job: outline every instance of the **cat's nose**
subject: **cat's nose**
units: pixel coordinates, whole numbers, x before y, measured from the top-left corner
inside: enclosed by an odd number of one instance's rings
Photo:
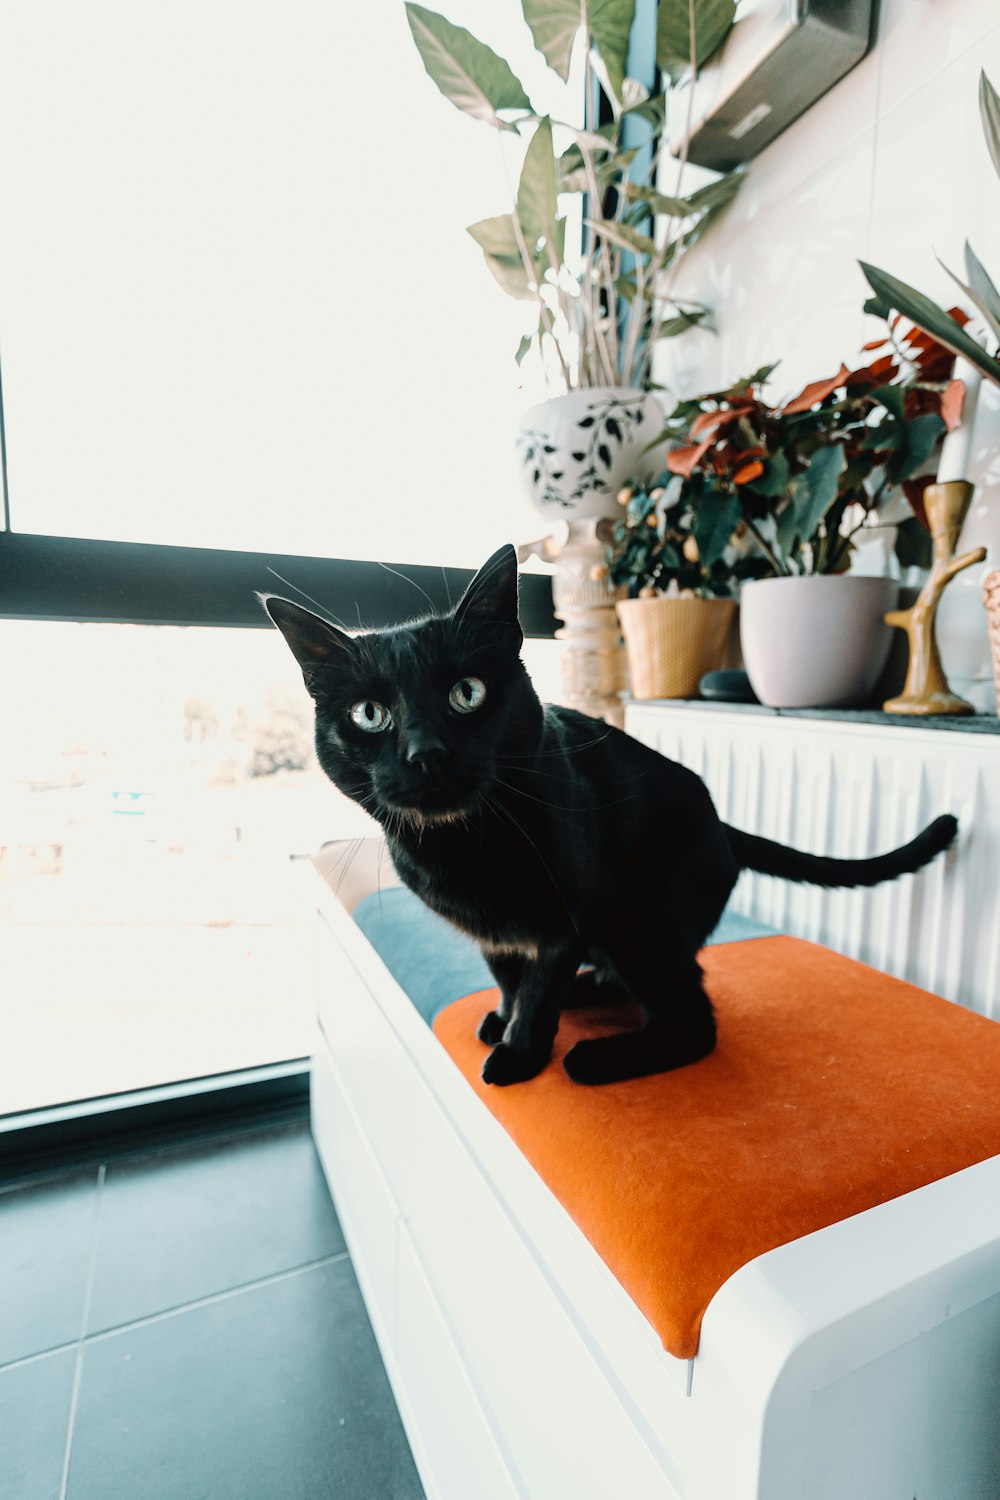
[[[405,756],[407,762],[428,774],[440,768],[446,756],[446,749],[432,732],[425,730],[412,731],[408,737]]]

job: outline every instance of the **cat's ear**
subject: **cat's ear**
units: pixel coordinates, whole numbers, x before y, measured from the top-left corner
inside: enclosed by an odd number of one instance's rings
[[[517,561],[515,548],[507,543],[491,556],[473,578],[455,609],[454,618],[457,625],[464,626],[468,624],[499,625],[516,630],[519,642],[523,638],[518,619],[517,604]]]
[[[344,632],[315,614],[290,601],[277,596],[260,595],[261,602],[272,621],[282,634],[302,669],[307,687],[311,686],[311,671],[317,667],[336,663],[347,658],[351,650],[351,638]]]

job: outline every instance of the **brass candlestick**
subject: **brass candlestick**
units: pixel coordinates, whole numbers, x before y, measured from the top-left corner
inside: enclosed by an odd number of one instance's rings
[[[974,706],[951,691],[943,670],[935,633],[936,612],[945,586],[962,570],[985,559],[986,547],[975,548],[957,557],[954,552],[974,491],[973,485],[963,479],[929,485],[925,491],[924,501],[933,541],[933,561],[930,574],[915,603],[910,609],[893,611],[884,616],[888,624],[906,630],[909,640],[909,663],[903,694],[884,703],[885,712],[906,715],[958,715],[974,713]]]

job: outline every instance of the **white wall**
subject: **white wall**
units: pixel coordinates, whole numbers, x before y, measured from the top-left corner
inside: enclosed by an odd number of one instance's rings
[[[749,180],[725,220],[687,260],[676,289],[705,299],[714,309],[717,336],[699,331],[676,341],[662,376],[679,395],[722,386],[764,364],[780,358],[772,394],[788,395],[850,360],[880,326],[860,311],[869,290],[856,261],[862,257],[952,305],[962,298],[934,256],[961,273],[963,241],[968,238],[995,279],[1000,280],[1000,188],[982,137],[977,94],[981,67],[1000,89],[1000,6],[996,0],[882,0],[877,42],[861,64],[751,163]],[[982,574],[1000,565],[1000,390],[984,391],[975,433],[972,479],[979,487],[963,536],[964,546],[989,545],[988,564],[967,570],[949,589],[941,609],[939,634],[949,676],[984,711],[994,711],[985,619],[979,603]]]

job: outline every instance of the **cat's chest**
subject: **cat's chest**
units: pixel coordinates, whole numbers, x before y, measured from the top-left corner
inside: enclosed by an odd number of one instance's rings
[[[471,849],[461,852],[448,850],[448,857],[428,857],[425,851],[397,847],[391,852],[400,877],[428,906],[476,940],[487,951],[537,952],[539,942],[550,936],[566,917],[565,908],[558,899],[554,901],[550,882],[538,880],[536,870],[511,868],[489,851]]]

